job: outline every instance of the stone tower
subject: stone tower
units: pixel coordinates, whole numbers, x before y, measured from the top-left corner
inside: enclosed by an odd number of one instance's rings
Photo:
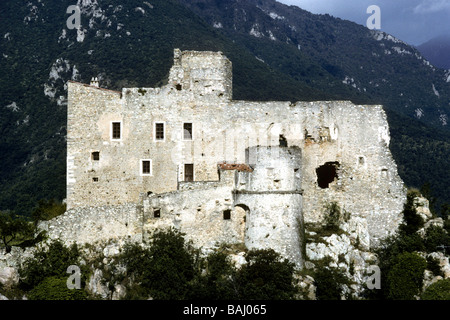
[[[246,150],[247,163],[253,168],[253,172],[239,172],[238,179],[237,177],[234,204],[245,208],[246,214],[245,244],[248,249],[266,249],[271,248],[301,267],[303,260],[302,254],[303,236],[302,196],[301,183],[301,149],[297,147],[286,147],[276,146],[266,147],[256,146]]]
[[[184,90],[192,92],[198,97],[217,97],[224,98],[228,100],[232,100],[232,72],[231,61],[220,52],[182,51],[176,48],[174,51],[174,63],[170,71],[168,85],[172,85],[179,91]]]

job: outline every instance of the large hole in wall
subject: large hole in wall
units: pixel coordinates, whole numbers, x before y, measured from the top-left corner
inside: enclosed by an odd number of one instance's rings
[[[316,168],[317,182],[320,188],[325,189],[325,188],[329,188],[329,184],[335,180],[336,179],[338,179],[338,174],[339,162],[326,162],[325,164]]]

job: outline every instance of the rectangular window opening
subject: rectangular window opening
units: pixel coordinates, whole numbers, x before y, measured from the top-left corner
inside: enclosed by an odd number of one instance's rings
[[[142,160],[141,163],[141,174],[144,175],[152,175],[152,171],[151,160]]]
[[[192,131],[192,127],[193,129],[192,123],[183,123],[183,136],[184,140],[193,140]]]
[[[155,123],[155,140],[159,141],[163,141],[165,139],[164,124],[165,123]]]
[[[160,218],[161,214],[161,209],[154,209],[153,216],[156,218]]]
[[[229,208],[228,210],[224,210],[223,213],[223,219],[226,220],[230,220],[231,218],[231,211]]]
[[[119,122],[112,122],[112,139],[116,140],[120,140],[121,138],[121,123]]]
[[[94,182],[98,182],[98,177],[93,177],[92,180]]]
[[[92,160],[95,161],[99,161],[100,159],[100,153],[97,151],[93,152],[92,153]]]

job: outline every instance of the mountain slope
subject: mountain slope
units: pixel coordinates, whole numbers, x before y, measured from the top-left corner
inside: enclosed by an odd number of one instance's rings
[[[174,47],[186,50],[211,50],[224,52],[233,63],[233,93],[235,99],[256,100],[316,100],[347,99],[359,103],[391,102],[393,112],[390,116],[393,152],[403,178],[411,185],[418,186],[429,180],[438,192],[439,199],[450,202],[448,180],[445,170],[450,164],[450,135],[445,131],[435,131],[429,124],[446,129],[436,117],[441,112],[447,112],[444,105],[439,104],[448,96],[445,82],[439,80],[442,75],[415,55],[400,63],[401,54],[394,54],[391,47],[398,44],[385,35],[361,30],[360,26],[326,16],[316,16],[294,7],[289,7],[270,1],[193,1],[157,0],[148,1],[78,0],[81,10],[81,27],[78,31],[66,29],[67,8],[73,1],[30,0],[26,3],[4,0],[1,5],[0,16],[0,129],[2,133],[0,140],[0,210],[10,209],[20,214],[29,214],[40,198],[53,198],[61,200],[65,198],[66,96],[66,81],[73,80],[88,83],[92,76],[98,77],[102,87],[118,90],[123,87],[160,86],[165,80],[172,62]],[[395,81],[414,84],[413,88],[398,102],[383,95],[396,98],[399,88],[391,89]],[[378,86],[370,86],[371,77],[364,74],[372,64],[372,70],[386,69],[383,74],[376,73]],[[430,101],[421,106],[421,125],[413,118],[416,99]],[[380,60],[369,60],[373,51],[361,49],[358,45],[377,47]],[[405,79],[395,77],[395,72],[402,72],[409,64],[414,66]],[[382,45],[390,47],[391,55],[381,57]],[[440,94],[439,99],[431,89],[431,78],[434,74],[434,87]],[[417,87],[417,79],[423,79],[423,88]],[[412,50],[402,43],[397,45],[405,50]],[[402,99],[411,104],[404,108]],[[425,164],[423,156],[429,157],[429,163]],[[371,61],[362,65],[354,62]],[[423,150],[424,154],[410,150]],[[417,69],[417,64],[425,66]]]
[[[425,58],[431,62],[435,66],[439,68],[446,69],[450,69],[450,35],[444,35],[439,37],[434,38],[418,46],[417,48]]]

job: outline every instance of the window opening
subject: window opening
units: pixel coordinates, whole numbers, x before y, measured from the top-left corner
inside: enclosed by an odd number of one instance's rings
[[[112,139],[121,139],[121,123],[119,122],[113,122],[112,125]]]
[[[184,123],[183,126],[183,136],[184,140],[192,140],[192,123]]]
[[[287,139],[286,139],[284,135],[279,135],[279,143],[280,147],[288,147]]]
[[[194,180],[194,171],[193,164],[185,164],[184,167],[184,179],[185,177],[184,181],[189,182],[195,181]]]
[[[99,153],[100,154],[97,150],[96,152],[92,152],[92,160],[95,161],[99,161],[100,157]]]
[[[142,160],[142,174],[145,175],[151,175],[151,160]]]
[[[155,139],[158,140],[164,140],[164,123],[155,123]]]
[[[228,210],[224,210],[223,213],[223,219],[226,220],[230,220],[231,218],[231,210],[227,209]]]

